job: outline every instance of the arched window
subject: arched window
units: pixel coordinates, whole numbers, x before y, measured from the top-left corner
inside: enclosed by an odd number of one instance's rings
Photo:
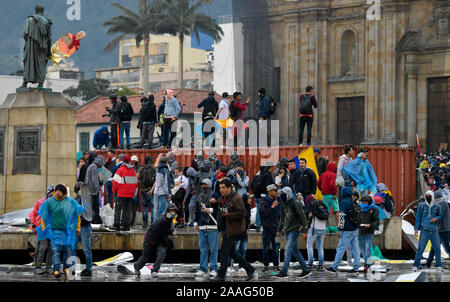
[[[342,34],[341,49],[341,76],[352,76],[356,74],[356,64],[357,60],[356,43],[356,37],[355,33],[351,30],[347,30]]]

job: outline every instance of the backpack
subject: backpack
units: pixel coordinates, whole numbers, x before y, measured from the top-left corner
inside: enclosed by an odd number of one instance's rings
[[[141,184],[141,187],[145,189],[150,188],[154,185],[156,176],[156,172],[154,168],[151,166],[145,165],[142,169],[139,176],[139,180]]]
[[[392,213],[394,212],[394,201],[392,197],[389,194],[385,194],[384,201],[383,199],[384,208],[385,208],[387,212]]]
[[[350,221],[354,223],[358,228],[361,223],[362,219],[362,211],[361,207],[357,202],[353,201],[352,200],[352,205],[350,209],[349,218]]]
[[[264,191],[261,189],[263,185],[263,175],[260,174],[255,176],[252,182],[252,190],[255,195],[259,195]]]
[[[239,110],[234,106],[235,100],[233,100],[230,105],[229,108],[230,115],[231,119],[235,120],[236,121],[239,117]]]
[[[329,212],[327,206],[322,202],[316,201],[315,204],[315,210],[314,216],[320,220],[328,220],[329,216]]]
[[[311,101],[312,95],[309,95],[309,96],[305,94],[303,97],[302,101],[300,105],[300,113],[303,114],[311,114],[312,112],[312,103]]]
[[[277,104],[275,100],[272,96],[269,97],[270,99],[269,111],[270,115],[276,114],[275,113],[277,108]]]

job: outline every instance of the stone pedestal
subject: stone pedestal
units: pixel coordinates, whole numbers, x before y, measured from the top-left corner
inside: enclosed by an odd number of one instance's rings
[[[55,184],[63,183],[70,186],[71,193],[76,182],[76,110],[67,103],[61,93],[55,93],[43,90],[29,89],[22,89],[16,93],[8,95],[5,101],[0,107],[0,214],[32,207],[37,200],[45,196],[45,192],[48,184]]]

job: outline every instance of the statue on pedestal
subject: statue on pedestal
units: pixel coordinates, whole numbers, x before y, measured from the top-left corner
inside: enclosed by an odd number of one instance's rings
[[[39,83],[38,88],[43,88],[47,70],[47,63],[51,55],[51,31],[52,21],[49,19],[43,16],[44,10],[44,6],[35,6],[35,13],[27,18],[24,30],[24,35],[25,43],[23,57],[24,68],[23,85],[19,88],[27,88],[27,83]]]

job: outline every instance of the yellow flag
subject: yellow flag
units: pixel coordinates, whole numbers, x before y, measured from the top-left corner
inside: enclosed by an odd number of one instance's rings
[[[313,147],[309,147],[298,155],[298,159],[302,158],[306,159],[307,163],[307,167],[312,169],[314,172],[318,182],[319,176],[315,160],[313,149]],[[319,191],[318,187],[315,195],[315,199],[318,200],[323,200],[323,196],[320,190]]]

